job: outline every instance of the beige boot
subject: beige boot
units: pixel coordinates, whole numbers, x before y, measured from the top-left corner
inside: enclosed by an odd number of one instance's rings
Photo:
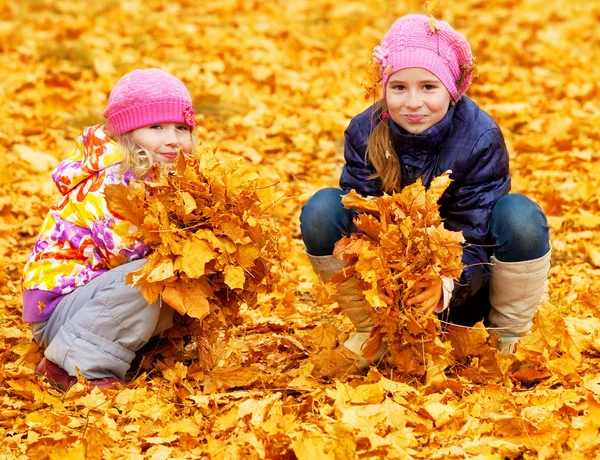
[[[492,272],[489,285],[491,309],[489,316],[491,328],[499,328],[500,341],[499,348],[502,354],[513,353],[519,338],[528,333],[532,326],[533,317],[539,306],[549,272],[551,260],[551,250],[543,256],[537,259],[519,262],[502,262],[492,257]]]
[[[366,301],[358,285],[357,278],[353,277],[337,285],[337,292],[332,296],[343,312],[350,320],[356,328],[356,332],[351,335],[342,345],[358,356],[361,356],[363,346],[369,337],[373,326],[373,322],[369,314],[365,308]],[[345,262],[330,256],[314,256],[307,254],[310,261],[315,272],[323,282],[327,282],[335,274],[339,272],[346,266]],[[361,357],[355,364],[358,369],[362,371],[367,370],[374,362]],[[384,352],[386,348],[382,348],[381,352],[377,354],[374,361],[377,362]]]

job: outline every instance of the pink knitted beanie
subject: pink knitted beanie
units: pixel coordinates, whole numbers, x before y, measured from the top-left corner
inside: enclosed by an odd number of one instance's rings
[[[396,20],[384,37],[380,46],[375,47],[373,54],[374,61],[380,66],[384,93],[388,79],[393,73],[406,68],[423,68],[434,74],[444,85],[456,102],[469,87],[471,80],[470,72],[465,76],[460,89],[457,86],[461,78],[462,67],[469,68],[473,65],[473,58],[468,41],[462,34],[456,31],[446,21],[432,21],[436,26],[435,31],[431,30],[428,17],[423,15],[411,14],[402,17]]]
[[[159,69],[151,68],[142,70],[135,70],[125,75],[119,80],[110,93],[108,105],[103,114],[107,121],[107,127],[113,134],[123,134],[139,128],[153,124],[170,122],[187,124],[192,131],[195,124],[193,119],[194,113],[190,93],[182,82],[172,75]]]

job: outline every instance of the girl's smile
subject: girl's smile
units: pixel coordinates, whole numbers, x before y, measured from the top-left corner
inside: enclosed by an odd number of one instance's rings
[[[168,162],[173,162],[176,160],[177,156],[177,152],[176,151],[174,152],[162,153],[158,154]]]
[[[403,115],[407,120],[410,123],[420,123],[426,119],[426,115],[408,114],[404,115]]]

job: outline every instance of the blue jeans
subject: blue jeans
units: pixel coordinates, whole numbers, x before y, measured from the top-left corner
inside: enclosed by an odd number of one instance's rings
[[[502,262],[515,262],[538,259],[549,251],[549,229],[545,215],[539,206],[532,200],[521,194],[511,194],[503,197],[497,202],[491,214],[490,225],[494,256]],[[353,222],[355,211],[344,208],[341,202],[343,191],[336,188],[325,188],[317,192],[303,207],[300,217],[302,237],[308,253],[315,256],[332,255],[336,241],[359,230]]]

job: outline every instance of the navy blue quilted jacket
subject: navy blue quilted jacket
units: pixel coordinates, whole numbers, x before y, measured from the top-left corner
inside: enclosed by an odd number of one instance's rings
[[[463,97],[456,105],[452,107],[441,121],[418,135],[409,134],[389,118],[390,134],[402,168],[402,187],[414,183],[419,176],[427,187],[433,178],[450,169],[453,181],[440,200],[440,213],[448,230],[462,231],[467,243],[473,243],[464,247],[463,260],[465,268],[454,290],[450,306],[462,305],[489,281],[490,273],[489,259],[492,249],[481,245],[491,245],[489,222],[492,209],[496,202],[510,190],[508,155],[502,134],[494,120],[467,97]],[[376,171],[365,155],[369,136],[376,122],[372,115],[373,105],[352,120],[345,132],[345,163],[340,181],[341,188],[346,191],[353,189],[364,196],[380,196],[384,192],[380,179],[367,179]]]

